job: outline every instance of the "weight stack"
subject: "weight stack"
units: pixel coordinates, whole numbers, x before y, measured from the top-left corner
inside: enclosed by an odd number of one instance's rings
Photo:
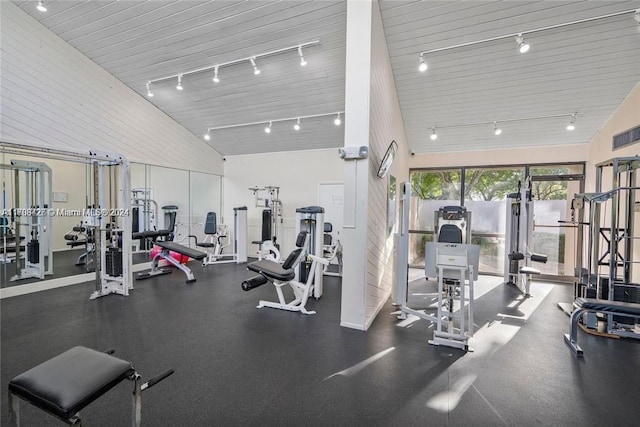
[[[35,264],[39,263],[39,241],[34,239],[33,239],[27,243],[27,258],[30,263]]]
[[[115,248],[109,248],[105,255],[106,261],[105,272],[110,276],[114,277],[118,277],[122,276],[122,252]]]

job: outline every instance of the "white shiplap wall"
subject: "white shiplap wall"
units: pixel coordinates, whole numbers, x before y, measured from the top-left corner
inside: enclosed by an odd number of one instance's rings
[[[387,300],[391,292],[393,273],[393,238],[388,234],[387,219],[388,176],[393,174],[399,183],[408,178],[406,167],[408,151],[406,137],[383,27],[378,4],[374,2],[372,20],[370,119],[370,134],[369,138],[370,160],[368,211],[367,255],[368,261],[365,293],[366,309],[366,323],[368,327]],[[394,162],[395,167],[391,170],[386,179],[379,179],[376,174],[381,160],[392,139],[398,143],[397,157]],[[404,168],[398,167],[405,164]]]
[[[2,1],[0,5],[2,45],[1,84],[1,123],[0,140],[83,151],[92,148],[121,153],[133,161],[211,173],[223,174],[222,156],[168,116],[17,7],[13,3]]]

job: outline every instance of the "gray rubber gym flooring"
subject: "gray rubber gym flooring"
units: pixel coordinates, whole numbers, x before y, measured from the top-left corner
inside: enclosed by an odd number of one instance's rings
[[[497,284],[499,277],[484,277],[476,288],[474,353],[428,345],[431,330],[427,321],[405,322],[402,328],[392,313],[395,308],[388,302],[367,333],[340,327],[340,282],[326,276],[324,297],[307,305],[318,312],[312,316],[266,308],[255,309],[258,299],[275,299],[275,291],[270,284],[246,293],[240,289],[241,280],[253,275],[242,266],[230,264],[202,267],[195,262],[189,263],[199,281],[188,286],[181,271],[136,283],[131,297],[110,296],[90,302],[91,284],[79,285],[1,300],[1,424],[7,426],[7,383],[12,377],[78,344],[101,350],[114,348],[118,357],[130,360],[146,379],[172,366],[176,373],[142,395],[144,426],[498,426],[639,426],[640,342],[608,339],[580,334],[578,339],[586,354],[583,360],[574,357],[561,338],[568,330],[568,317],[555,306],[558,301],[570,301],[571,285],[532,284],[533,297],[525,300],[515,288]],[[85,426],[130,426],[131,384],[126,380],[81,412]],[[62,425],[59,421],[26,404],[22,404],[23,426]],[[431,289],[422,279],[413,285],[419,301]]]

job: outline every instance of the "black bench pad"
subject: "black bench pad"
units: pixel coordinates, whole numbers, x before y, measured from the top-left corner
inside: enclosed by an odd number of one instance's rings
[[[154,239],[160,237],[166,237],[171,234],[171,230],[146,230],[148,231],[134,232],[132,234],[132,239],[137,240],[145,239],[150,238]]]
[[[272,261],[266,260],[259,261],[248,264],[247,269],[263,274],[268,277],[281,281],[287,281],[291,280],[295,277],[295,273],[293,269],[283,269],[281,264]]]
[[[32,404],[64,420],[69,419],[83,408],[123,380],[129,377],[135,372],[131,363],[98,351],[81,346],[77,346],[15,377],[9,384],[9,390],[14,394],[21,397]]]
[[[200,260],[204,259],[207,255],[206,253],[187,247],[172,241],[159,241],[154,243],[165,249],[176,252],[182,255],[185,255],[196,260]]]
[[[633,315],[640,316],[640,304],[596,299],[582,298],[577,298],[574,303],[577,308],[581,309],[597,311],[601,311],[609,313]]]

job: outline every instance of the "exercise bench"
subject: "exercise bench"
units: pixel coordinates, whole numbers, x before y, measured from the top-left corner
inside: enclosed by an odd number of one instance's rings
[[[576,298],[573,305],[574,309],[571,315],[570,322],[570,334],[565,334],[564,339],[566,343],[577,357],[583,357],[583,350],[577,343],[578,327],[578,323],[581,317],[584,312],[598,312],[606,314],[623,315],[640,318],[640,304],[616,301],[612,301],[599,299],[583,298]]]
[[[206,253],[190,248],[172,241],[158,241],[154,243],[161,248],[161,251],[156,254],[153,259],[150,272],[138,273],[137,280],[140,280],[160,275],[171,273],[171,269],[159,267],[158,264],[160,260],[164,260],[168,262],[184,272],[187,277],[186,283],[191,283],[196,281],[196,280],[190,268],[174,259],[170,253],[172,251],[185,256],[198,260],[203,260],[207,255]]]
[[[53,358],[13,378],[9,383],[9,406],[11,425],[20,426],[19,398],[71,425],[81,426],[80,411],[125,379],[133,381],[134,385],[132,413],[132,426],[141,426],[141,392],[151,387],[174,373],[173,369],[168,370],[147,382],[141,383],[141,377],[130,362],[122,360],[111,355],[81,346],[76,346]]]

